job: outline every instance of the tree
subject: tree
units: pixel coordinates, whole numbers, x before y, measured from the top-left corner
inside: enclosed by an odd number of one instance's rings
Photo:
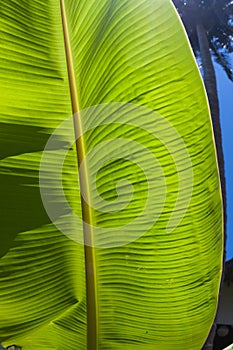
[[[201,21],[205,29],[212,55],[215,59],[224,69],[230,80],[233,80],[233,70],[232,63],[230,62],[228,54],[233,52],[233,3],[228,0],[173,0],[173,1],[182,19],[189,37],[193,50],[197,58],[200,59],[200,52],[199,41],[196,28],[197,20]]]
[[[233,72],[230,61],[227,55],[233,51],[233,25],[232,9],[233,3],[225,0],[172,0],[179,12],[187,32],[195,55],[201,62],[201,66],[203,74],[203,78],[207,93],[210,107],[214,133],[217,153],[221,184],[224,212],[224,233],[226,242],[226,190],[225,171],[220,120],[216,78],[213,64],[211,54],[212,53],[218,63],[222,65],[229,79],[233,80]],[[213,349],[213,344],[216,327],[215,321],[203,349],[207,350]],[[223,267],[225,263],[225,250],[224,248]]]

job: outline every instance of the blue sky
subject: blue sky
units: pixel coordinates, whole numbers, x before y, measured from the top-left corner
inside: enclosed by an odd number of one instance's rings
[[[220,65],[215,63],[216,76],[217,80],[219,98],[220,106],[220,114],[222,131],[223,143],[223,147],[225,162],[226,179],[227,195],[227,255],[227,260],[233,258],[233,214],[233,172],[233,131],[233,82],[230,81]],[[233,62],[233,55],[232,60]]]

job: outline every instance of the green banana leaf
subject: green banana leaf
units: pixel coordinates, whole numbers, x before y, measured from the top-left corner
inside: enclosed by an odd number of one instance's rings
[[[0,2],[0,170],[1,203],[0,290],[0,341],[4,345],[17,344],[24,350],[40,349],[77,350],[165,350],[178,349],[200,350],[207,336],[215,315],[221,273],[222,249],[222,205],[211,122],[204,88],[183,28],[170,0],[5,0]]]

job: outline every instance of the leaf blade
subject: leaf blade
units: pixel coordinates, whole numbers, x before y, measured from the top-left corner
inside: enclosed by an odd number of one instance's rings
[[[208,331],[215,310],[221,263],[221,204],[215,153],[208,110],[200,78],[182,31],[178,26],[178,20],[171,8],[167,19],[168,2],[157,1],[152,9],[150,1],[101,2],[95,1],[66,1],[68,19],[76,79],[81,109],[104,103],[133,103],[150,109],[160,113],[181,135],[190,153],[194,166],[194,189],[192,199],[186,215],[173,236],[166,232],[166,225],[177,198],[177,169],[170,165],[172,158],[166,155],[160,142],[152,140],[150,136],[141,130],[133,130],[126,124],[131,121],[135,127],[136,118],[128,119],[123,129],[103,125],[87,132],[84,136],[86,150],[90,150],[104,140],[114,138],[119,139],[123,133],[136,142],[140,141],[160,159],[163,165],[168,185],[168,197],[163,215],[150,230],[136,241],[122,247],[95,249],[100,328],[98,345],[100,349],[144,349],[157,348],[165,350],[175,345],[179,348],[189,345],[190,349],[199,349]],[[39,343],[38,337],[46,331],[49,341],[42,346],[58,341],[54,347],[60,349],[68,344],[70,348],[86,349],[84,259],[82,247],[63,236],[55,228],[41,230],[40,223],[49,224],[48,218],[43,217],[30,238],[33,250],[41,254],[34,239],[43,233],[46,240],[61,240],[61,255],[67,262],[64,271],[56,249],[49,259],[49,248],[41,260],[44,267],[50,264],[55,274],[52,279],[48,271],[45,279],[39,268],[33,264],[33,257],[25,255],[24,264],[32,264],[29,275],[33,275],[34,267],[45,291],[51,292],[50,314],[53,319],[48,318],[45,294],[33,309],[33,291],[29,291],[31,311],[19,309],[11,321],[14,326],[6,336],[14,335],[19,315],[27,320],[34,320],[39,331],[33,331],[25,325],[28,335],[13,341],[29,349],[34,341]],[[66,74],[64,50],[60,18],[58,14],[58,2],[49,5],[50,18],[37,24],[47,33],[41,43],[42,49],[51,53],[47,60],[41,59],[39,68],[37,56],[34,68],[24,62],[30,62],[35,31],[27,34],[25,28],[23,36],[31,36],[31,50],[27,57],[18,55],[15,45],[13,52],[22,62],[20,68],[16,63],[15,69],[22,72],[16,86],[1,72],[12,92],[6,93],[3,86],[1,90],[6,98],[2,103],[3,121],[12,124],[39,126],[44,128],[44,134],[49,137],[53,129],[71,113],[68,82]],[[98,189],[104,198],[116,199],[115,184],[126,175],[136,183],[136,196],[125,214],[92,212],[96,224],[109,229],[112,224],[116,227],[138,214],[138,205],[145,203],[145,198],[140,195],[146,191],[145,179],[138,169],[116,160],[100,171]],[[43,141],[38,140],[37,154],[19,155],[8,160],[1,164],[25,184],[25,173],[38,191],[38,174]],[[67,195],[79,212],[80,206],[76,191],[78,186],[74,179],[77,171],[75,151],[73,150],[65,166],[64,179]],[[28,229],[16,236],[16,242],[22,242],[22,246],[10,249],[6,262],[2,260],[3,267],[12,266],[11,259],[27,252]],[[16,292],[25,293],[31,282],[24,279],[25,286],[15,287],[8,295],[8,302],[13,310]],[[21,2],[6,2],[8,23],[15,21],[8,9]],[[34,2],[39,9],[39,18],[43,17],[45,3]],[[151,113],[143,119],[144,126],[155,122]],[[104,146],[95,161],[97,165],[104,159]],[[51,49],[50,28],[58,40]],[[31,102],[19,90],[23,87],[26,94],[32,89]],[[9,76],[14,76],[11,59],[4,67],[9,67]],[[43,322],[32,314],[40,310],[44,316]],[[87,128],[94,121],[83,118],[82,123]],[[51,71],[45,69],[53,56]],[[58,283],[65,275],[66,287]],[[57,158],[47,169],[52,172]],[[120,113],[115,121],[119,123],[124,115]],[[9,284],[12,288],[14,278],[9,276]],[[16,96],[14,106],[11,106],[12,95]],[[66,138],[60,134],[61,143],[66,143]],[[36,72],[47,74],[47,78],[43,78]],[[122,184],[122,195],[128,192]],[[143,228],[136,227],[134,231],[143,232]],[[23,163],[23,173],[17,170]],[[17,269],[13,272],[22,278]],[[59,304],[58,299],[64,299],[63,304]],[[89,171],[95,173],[89,163]],[[24,14],[23,1],[20,9]],[[42,204],[34,203],[36,209]],[[20,26],[23,18],[19,14]],[[52,266],[53,258],[58,262]],[[29,136],[26,147],[30,146]],[[12,141],[16,142],[15,137],[11,136]],[[30,20],[30,13],[25,17]],[[32,165],[35,161],[35,172]],[[55,331],[56,336],[50,335]]]

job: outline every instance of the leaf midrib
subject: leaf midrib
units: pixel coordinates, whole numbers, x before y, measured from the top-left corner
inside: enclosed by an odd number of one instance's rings
[[[79,175],[80,191],[82,211],[84,243],[85,257],[86,287],[87,319],[87,350],[98,350],[98,319],[97,304],[96,271],[95,265],[94,242],[92,219],[92,214],[90,204],[90,194],[89,190],[87,165],[85,159],[85,155],[86,153],[84,139],[82,129],[82,123],[81,119],[77,88],[73,61],[71,44],[70,39],[68,25],[64,0],[60,0],[61,11],[65,50],[68,76],[73,116],[74,131],[76,139],[76,148],[79,171]],[[82,196],[82,192],[86,194],[87,203]],[[80,166],[82,162],[82,168]]]

